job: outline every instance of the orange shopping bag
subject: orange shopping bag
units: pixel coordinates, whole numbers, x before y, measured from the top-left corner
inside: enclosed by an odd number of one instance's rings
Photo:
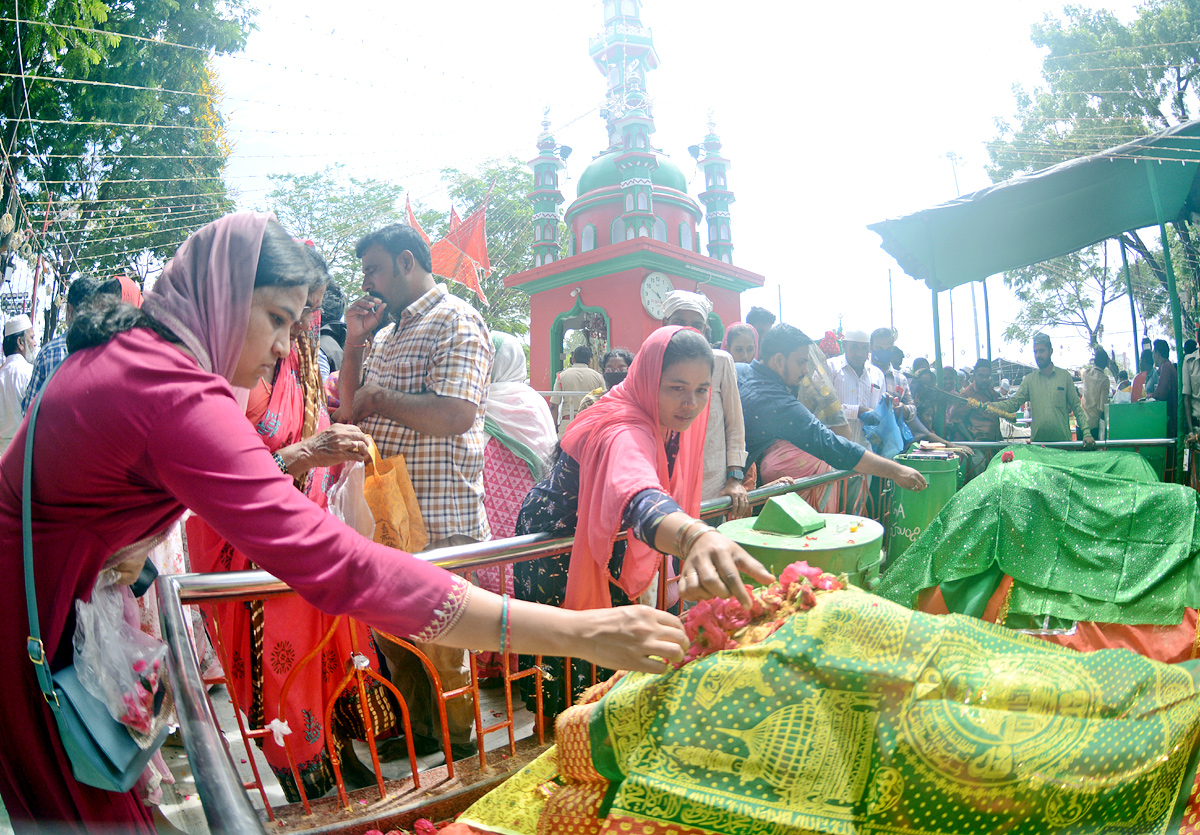
[[[398,549],[413,553],[423,550],[429,540],[403,454],[381,460],[377,447],[371,440],[372,461],[365,464],[364,497],[375,519],[374,541]]]

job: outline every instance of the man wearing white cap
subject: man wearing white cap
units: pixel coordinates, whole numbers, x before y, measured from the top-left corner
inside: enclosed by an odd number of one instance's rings
[[[32,323],[29,316],[22,314],[8,318],[4,326],[3,347],[5,358],[0,368],[0,452],[6,449],[14,436],[23,416],[21,405],[22,398],[33,374],[32,360],[37,348],[34,337]]]
[[[870,345],[870,336],[865,330],[845,330],[842,337],[844,355],[828,360],[829,369],[851,433],[850,439],[861,446],[868,446],[859,415],[869,413],[878,405],[886,387],[886,382],[883,372],[876,366],[867,362]]]
[[[704,469],[702,495],[704,500],[727,496],[733,501],[730,518],[740,518],[749,515],[749,499],[743,483],[746,458],[745,429],[734,361],[729,353],[714,349],[714,365],[710,393],[708,419],[704,451]],[[674,289],[667,295],[663,307],[664,315],[663,326],[693,327],[709,339],[708,317],[712,310],[712,303],[705,295]]]

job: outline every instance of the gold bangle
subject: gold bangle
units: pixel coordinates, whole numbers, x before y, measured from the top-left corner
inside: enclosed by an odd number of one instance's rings
[[[693,519],[678,528],[675,535],[674,550],[675,555],[682,557],[683,553],[683,543],[689,531],[697,524],[703,524],[702,520]]]
[[[680,556],[686,561],[690,556],[690,553],[695,543],[704,535],[709,532],[715,532],[717,529],[706,524],[701,528],[690,536],[683,547],[683,551]]]

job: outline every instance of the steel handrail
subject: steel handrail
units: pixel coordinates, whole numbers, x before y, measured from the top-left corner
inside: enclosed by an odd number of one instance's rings
[[[175,706],[189,765],[195,778],[210,833],[263,833],[262,824],[247,795],[219,729],[219,723],[206,694],[197,657],[186,626],[186,619],[179,594],[189,579],[204,575],[164,575],[156,580],[163,636],[168,648],[168,669],[174,690]]]
[[[1012,446],[1036,446],[1060,449],[1082,450],[1086,448],[1084,441],[1046,442],[1033,442],[1026,438],[1011,441],[989,442],[980,442],[965,440],[949,441],[950,447],[959,445],[973,449],[1002,449]],[[1095,442],[1096,449],[1169,446],[1174,446],[1176,440],[1167,438],[1153,438],[1149,439],[1115,439]]]
[[[199,664],[187,630],[183,604],[241,595],[261,599],[294,593],[288,586],[265,570],[159,576],[157,585],[163,634],[169,648],[168,662],[183,742],[211,833],[263,832],[262,824],[242,785],[206,695]],[[574,537],[554,537],[546,532],[468,545],[437,549],[413,555],[448,570],[463,571],[497,562],[515,562],[568,552]],[[816,487],[855,474],[850,471],[833,471],[790,484],[759,488],[748,493],[752,507],[775,496]],[[718,516],[730,508],[732,501],[726,497],[701,503],[702,517]]]

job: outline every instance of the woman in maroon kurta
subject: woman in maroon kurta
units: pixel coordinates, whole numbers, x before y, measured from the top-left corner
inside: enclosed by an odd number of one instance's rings
[[[144,317],[131,307],[76,319],[71,354],[45,389],[34,445],[33,546],[42,637],[55,670],[71,662],[75,599],[88,599],[100,569],[152,543],[188,506],[206,519],[226,539],[323,611],[350,615],[395,634],[483,649],[498,648],[501,599],[406,553],[369,542],[295,491],[239,408],[230,385],[249,386],[288,351],[290,326],[300,315],[309,278],[285,233],[266,215],[240,214],[206,226],[186,241],[145,300]],[[58,820],[55,831],[85,831],[88,824],[107,824],[131,832],[153,832],[149,812],[133,794],[115,794],[75,782],[51,713],[42,700],[24,643],[28,633],[22,580],[20,493],[26,427],[24,423],[0,461],[0,568],[9,581],[0,591],[0,674],[6,697],[0,715],[0,794],[18,832],[36,830],[35,821]],[[617,619],[609,612],[573,613],[515,602],[510,607],[513,650],[589,657],[606,666],[661,671],[661,659],[680,659],[686,638],[674,617],[648,609]],[[130,328],[110,336],[114,316]],[[163,326],[183,343],[164,339]]]

